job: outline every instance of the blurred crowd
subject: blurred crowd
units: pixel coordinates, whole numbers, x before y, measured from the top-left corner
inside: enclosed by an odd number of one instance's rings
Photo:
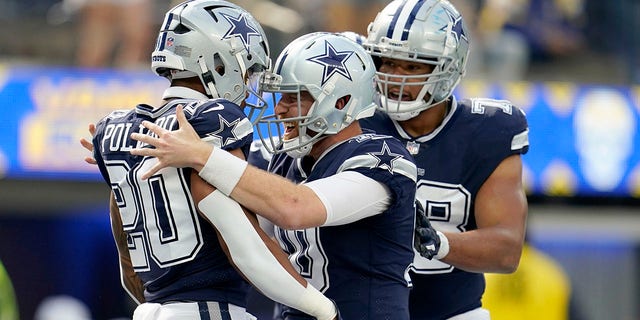
[[[496,81],[537,80],[572,81],[621,84],[640,83],[640,34],[640,1],[630,0],[451,0],[461,11],[474,37],[469,69],[469,78]],[[0,3],[0,42],[0,62],[13,62],[86,67],[147,68],[149,54],[155,44],[149,41],[160,26],[155,25],[169,7],[180,2],[176,0],[5,0]],[[365,35],[368,23],[373,20],[375,13],[388,1],[348,0],[239,0],[234,1],[251,11],[265,27],[271,42],[272,56],[276,56],[287,42],[304,33],[312,31],[353,31]]]

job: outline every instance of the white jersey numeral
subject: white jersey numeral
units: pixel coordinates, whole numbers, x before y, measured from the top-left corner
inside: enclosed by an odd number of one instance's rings
[[[124,231],[129,232],[129,250],[135,271],[148,271],[150,266],[149,262],[152,258],[159,266],[165,267],[192,260],[203,245],[202,235],[196,210],[193,204],[189,187],[180,169],[172,168],[165,168],[149,179],[144,181],[136,177],[153,166],[158,159],[148,157],[132,169],[124,161],[105,161],[112,182],[112,187],[121,215]],[[143,231],[132,232],[141,219],[144,226]]]
[[[282,247],[289,255],[289,259],[292,265],[296,268],[300,275],[306,278],[314,287],[323,293],[329,286],[329,280],[327,271],[328,261],[320,240],[318,228],[313,228],[302,230],[284,230],[280,228],[276,228],[276,236]]]
[[[475,98],[471,99],[472,105],[471,110],[472,108],[472,113],[479,114],[485,114],[485,108],[488,107],[500,108],[504,113],[511,115],[512,113],[513,107],[511,102],[506,100],[499,100],[483,98]]]
[[[416,198],[421,202],[432,225],[436,229],[443,232],[462,232],[466,231],[468,221],[470,212],[471,200],[471,194],[462,186],[432,181],[420,180],[417,185],[416,194]],[[418,273],[445,273],[453,271],[453,267],[446,263],[435,260],[431,260],[421,257],[416,251],[413,268]]]

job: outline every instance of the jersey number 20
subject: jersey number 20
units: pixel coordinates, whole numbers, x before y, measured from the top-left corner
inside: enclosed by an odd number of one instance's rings
[[[149,271],[151,258],[159,267],[166,267],[184,262],[193,259],[203,245],[202,236],[196,210],[193,205],[188,185],[180,169],[172,168],[165,168],[147,180],[134,178],[147,171],[158,160],[154,158],[148,158],[132,169],[123,161],[112,161],[105,163],[112,181],[120,182],[111,186],[119,207],[124,230],[129,232],[129,250],[133,265],[135,271]]]

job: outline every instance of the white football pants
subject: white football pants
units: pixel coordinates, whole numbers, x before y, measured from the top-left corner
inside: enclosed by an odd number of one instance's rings
[[[174,302],[172,303],[159,304],[157,303],[143,303],[136,308],[133,315],[133,320],[192,320],[196,319],[205,320],[256,320],[257,318],[246,312],[245,308],[239,307],[231,304],[214,302]]]

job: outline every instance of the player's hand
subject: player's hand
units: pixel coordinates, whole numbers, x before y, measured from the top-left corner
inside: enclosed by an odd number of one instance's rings
[[[80,141],[81,145],[92,154],[93,154],[93,146],[92,142],[84,138],[81,138]],[[95,134],[96,129],[95,124],[91,123],[90,123],[88,127],[88,130],[92,138]],[[97,163],[93,156],[89,156],[84,158],[84,161],[88,163],[88,164],[97,165]]]
[[[147,179],[163,168],[168,167],[191,167],[197,170],[201,170],[208,158],[212,150],[213,146],[201,140],[197,133],[188,121],[184,113],[182,106],[179,104],[176,108],[176,115],[178,123],[178,129],[174,131],[167,130],[149,121],[143,121],[141,124],[156,136],[152,136],[147,134],[135,133],[131,133],[131,138],[149,145],[132,149],[130,153],[134,155],[155,157],[158,161],[153,167],[143,174],[142,179]],[[149,146],[156,147],[151,149]]]
[[[422,205],[417,199],[415,202],[416,210],[416,223],[414,235],[414,247],[420,254],[422,256],[430,260],[437,255],[441,245],[441,240],[436,231],[431,225]]]

